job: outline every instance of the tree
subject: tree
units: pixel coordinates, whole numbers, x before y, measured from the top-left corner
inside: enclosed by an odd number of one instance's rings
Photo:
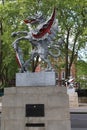
[[[3,34],[2,19],[0,17],[0,68],[2,67],[2,39],[1,38]],[[2,77],[2,73],[1,69],[0,70],[0,85],[1,83],[2,79],[1,81]],[[2,2],[4,5],[3,1]]]
[[[78,51],[80,48],[85,46],[86,42],[87,29],[86,26],[87,28],[86,22],[87,24],[87,15],[86,11],[87,13],[86,6],[87,8],[87,3],[86,1],[82,2],[84,1],[78,1],[80,0],[74,1],[76,0],[72,1],[72,0],[68,2],[67,0],[62,3],[64,4],[60,3],[58,7],[60,8],[58,8],[59,16],[59,21],[62,33],[64,35],[65,39],[65,64],[66,62],[65,67],[66,77],[67,79],[69,75],[70,77],[70,71],[73,61],[74,63],[75,58],[78,53]]]

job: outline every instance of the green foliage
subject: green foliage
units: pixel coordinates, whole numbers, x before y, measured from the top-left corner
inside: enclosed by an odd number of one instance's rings
[[[83,61],[78,61],[77,64],[77,73],[79,77],[83,76],[87,76],[87,63]]]
[[[83,61],[78,61],[77,64],[77,80],[80,84],[81,89],[82,88],[86,88],[87,90],[87,63]]]
[[[10,0],[6,0],[4,4],[0,4],[0,22],[2,22],[3,28],[2,27],[3,35],[1,35],[0,40],[3,42],[0,45],[1,50],[0,51],[0,56],[2,50],[2,61],[0,71],[1,74],[0,75],[2,75],[2,79],[4,79],[4,82],[3,80],[1,81],[5,83],[3,84],[9,84],[9,81],[15,78],[15,74],[18,70],[17,64],[15,60],[15,53],[12,47],[12,43],[15,39],[11,37],[11,33],[15,31],[27,30],[27,26],[23,23],[23,20],[30,15],[32,15],[37,11],[42,11],[44,15],[48,16],[52,11],[55,6],[56,8],[56,14],[59,22],[59,26],[61,31],[57,34],[65,37],[65,56],[67,51],[66,45],[68,44],[68,48],[69,50],[69,45],[73,52],[73,56],[81,47],[84,47],[86,42],[87,28],[87,1],[85,0],[84,1],[78,0],[43,0],[45,1],[37,0],[13,0],[15,1]],[[31,49],[31,45],[25,41],[23,43],[22,41],[22,46],[25,56]],[[74,47],[74,50],[73,47],[74,43],[76,43]],[[71,42],[70,39],[73,38],[73,39]],[[26,55],[25,60],[27,57]],[[74,60],[74,56],[73,59],[71,58],[73,60]],[[69,31],[69,36],[68,34]],[[72,45],[71,43],[72,41]]]

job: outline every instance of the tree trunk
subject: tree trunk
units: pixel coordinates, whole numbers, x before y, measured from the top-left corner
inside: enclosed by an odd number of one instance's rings
[[[70,29],[67,30],[67,35],[65,47],[65,52],[66,50],[65,55],[65,79],[67,79],[69,75],[69,71],[68,66],[69,68],[68,64],[69,66],[68,60],[69,56],[68,51],[69,39],[69,33]]]
[[[65,64],[65,79],[69,78],[68,77],[68,51],[66,51]]]
[[[2,79],[2,75],[1,71],[3,70],[1,70],[2,66],[2,44],[1,35],[3,34],[2,29],[2,22],[0,20],[0,80]]]

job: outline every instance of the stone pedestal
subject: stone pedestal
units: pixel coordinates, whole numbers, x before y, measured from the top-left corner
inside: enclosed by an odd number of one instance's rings
[[[70,108],[74,108],[79,106],[78,97],[78,95],[76,91],[75,93],[75,88],[74,87],[72,88],[67,88],[67,93],[69,97],[69,106]]]
[[[30,72],[24,73],[17,73],[16,76],[16,86],[24,86],[22,87],[27,86],[34,86],[32,87],[37,86],[41,86],[39,87],[44,86],[44,87],[47,86],[55,86],[56,84],[56,75],[54,71],[50,72],[51,71],[47,72],[40,72],[36,73],[38,72],[34,73],[28,73]]]
[[[3,95],[2,102],[2,109],[1,126],[1,130],[71,130],[70,121],[69,105],[67,91],[66,93],[66,88],[59,87],[53,86],[55,87],[50,86],[44,87],[21,87],[21,86],[19,87],[5,88],[4,97]]]
[[[79,107],[78,99],[78,95],[77,92],[73,92],[75,93],[70,94],[72,93],[68,94],[69,96],[69,107],[72,108]]]

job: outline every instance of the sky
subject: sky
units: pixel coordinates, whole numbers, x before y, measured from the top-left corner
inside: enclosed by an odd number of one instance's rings
[[[86,63],[87,61],[87,44],[85,48],[78,51],[78,53],[79,59],[84,60]]]

